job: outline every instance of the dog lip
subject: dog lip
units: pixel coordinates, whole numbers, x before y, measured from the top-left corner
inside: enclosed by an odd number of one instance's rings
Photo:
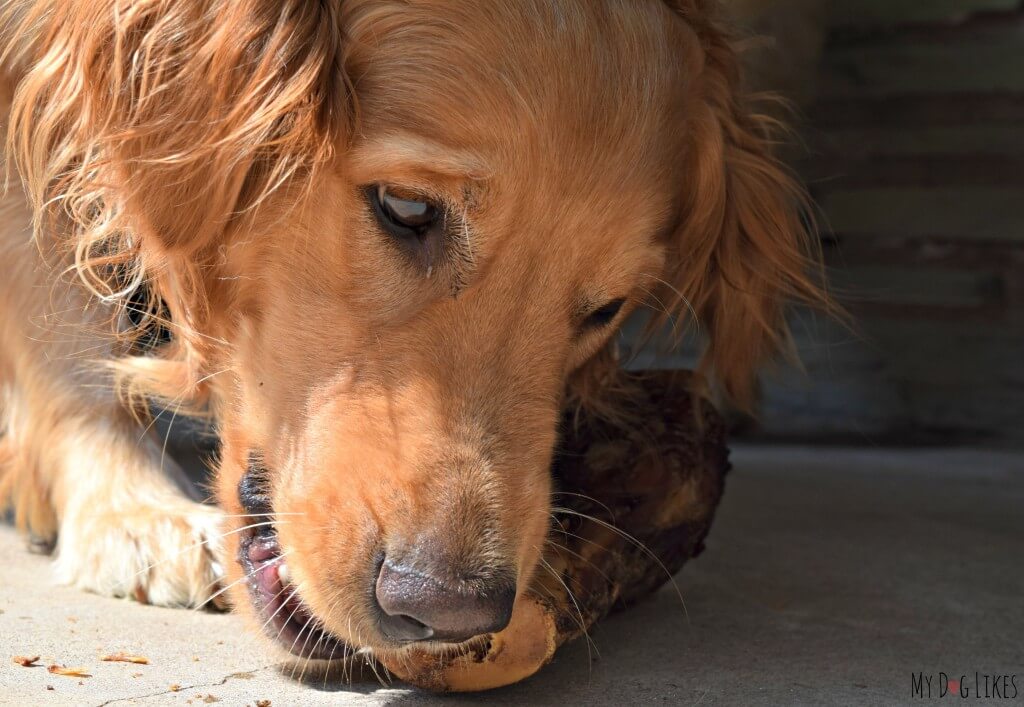
[[[320,627],[309,608],[297,595],[297,590],[281,577],[282,555],[276,532],[271,525],[262,525],[244,533],[239,545],[238,560],[246,576],[251,600],[266,634],[294,655],[302,658],[330,660],[336,657],[343,658],[352,652],[344,641]]]
[[[256,452],[250,452],[246,471],[239,481],[237,491],[239,501],[247,513],[255,515],[269,515],[272,511],[268,487],[269,483],[269,472],[260,455]]]
[[[247,549],[246,556],[249,561],[255,563],[267,562],[275,558],[280,555],[280,548],[276,538],[272,535],[257,535],[251,541]]]

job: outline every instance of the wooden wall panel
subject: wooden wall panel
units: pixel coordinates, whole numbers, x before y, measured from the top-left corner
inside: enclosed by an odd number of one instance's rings
[[[1024,446],[1024,3],[1016,0],[833,0],[826,2],[828,31],[817,74],[815,99],[802,107],[801,137],[808,149],[797,165],[823,211],[824,239],[834,290],[857,318],[856,333],[803,312],[794,313],[795,333],[805,372],[783,367],[763,375],[760,415],[743,427],[747,434],[768,439],[834,441],[860,444],[971,443]],[[634,354],[635,365],[693,365],[695,346],[691,343],[683,353],[666,357],[650,347]]]

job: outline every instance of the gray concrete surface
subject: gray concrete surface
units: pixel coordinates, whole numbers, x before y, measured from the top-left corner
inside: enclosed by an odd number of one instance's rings
[[[746,447],[734,452],[735,468],[706,553],[679,575],[686,610],[672,591],[663,590],[646,603],[606,621],[594,631],[593,662],[584,643],[568,646],[545,671],[522,684],[485,695],[436,698],[397,685],[300,684],[277,672],[235,616],[159,609],[86,595],[50,585],[46,559],[26,554],[12,530],[0,527],[0,701],[4,705],[202,705],[209,694],[221,705],[243,705],[269,699],[273,705],[432,703],[447,700],[457,704],[647,705],[806,704],[888,705],[923,702],[912,696],[912,674],[922,672],[933,679],[933,699],[938,699],[940,672],[972,689],[968,704],[1020,704],[1024,693],[1024,455],[964,450],[898,451]],[[974,675],[1014,675],[1019,695],[1014,699],[976,700]],[[78,680],[12,664],[8,655],[38,653],[47,662],[87,667],[92,676]],[[147,666],[99,662],[100,654],[118,650],[144,654],[153,661]]]

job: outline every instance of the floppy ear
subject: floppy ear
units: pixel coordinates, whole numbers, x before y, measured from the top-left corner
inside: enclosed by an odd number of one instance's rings
[[[202,369],[215,339],[202,333],[219,300],[230,298],[230,284],[216,279],[218,251],[230,226],[245,227],[257,218],[257,207],[291,183],[309,184],[351,129],[352,99],[344,71],[338,0],[29,0],[0,3],[0,71],[18,79],[7,132],[7,153],[13,156],[35,211],[36,238],[44,250],[60,249],[89,290],[113,307],[115,322],[126,309],[141,316],[132,329],[119,335],[130,341],[145,339],[153,324],[171,326],[174,336],[157,357],[127,357],[112,363],[129,397],[138,389],[174,400],[202,396]]]
[[[56,205],[87,251],[116,252],[128,246],[119,234],[133,233],[165,254],[188,258],[217,239],[229,223],[250,211],[290,178],[328,160],[349,115],[336,0],[40,0],[9,5],[5,42],[7,64],[22,69],[9,132],[9,143],[37,210]]]
[[[696,316],[698,329],[708,342],[701,368],[709,369],[732,401],[746,408],[752,403],[757,365],[788,347],[789,337],[784,314],[787,303],[798,301],[833,308],[820,283],[821,265],[812,225],[812,214],[806,194],[784,166],[772,156],[771,130],[777,123],[773,119],[752,113],[742,94],[738,57],[712,16],[715,5],[704,0],[680,0],[672,4],[698,36],[703,60],[693,83],[687,130],[689,141],[680,224],[671,244],[668,279],[677,291],[666,296],[678,302],[679,317]]]

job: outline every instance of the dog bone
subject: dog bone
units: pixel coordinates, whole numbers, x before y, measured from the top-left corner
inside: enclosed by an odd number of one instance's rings
[[[622,417],[617,423],[583,413],[579,418],[568,412],[562,426],[567,432],[552,470],[563,509],[548,538],[559,547],[548,552],[544,559],[551,571],[540,571],[532,588],[518,597],[509,626],[500,632],[469,642],[443,654],[415,648],[384,664],[393,674],[414,685],[436,691],[477,691],[511,684],[530,676],[550,661],[559,646],[577,637],[615,608],[637,601],[667,582],[688,559],[699,554],[721,495],[728,465],[724,423],[711,404],[692,392],[699,380],[683,371],[620,375],[613,404]]]

